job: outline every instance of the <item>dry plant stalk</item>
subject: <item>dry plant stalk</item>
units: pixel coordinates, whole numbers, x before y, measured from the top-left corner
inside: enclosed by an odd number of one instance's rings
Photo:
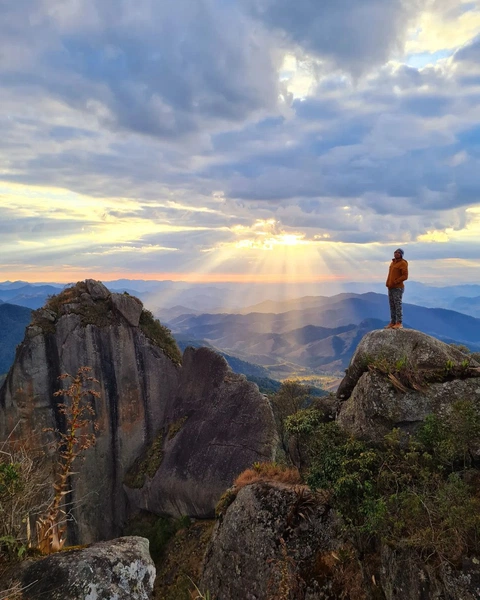
[[[90,417],[94,415],[94,410],[90,403],[85,401],[86,398],[100,398],[100,393],[86,386],[100,383],[88,374],[92,370],[88,367],[80,367],[75,377],[68,374],[60,375],[59,380],[72,380],[68,388],[57,391],[54,395],[66,397],[67,401],[58,405],[59,412],[65,416],[66,429],[65,433],[56,431],[59,438],[56,447],[58,455],[56,480],[53,486],[54,490],[54,497],[44,515],[36,521],[37,547],[44,555],[61,550],[66,540],[66,520],[67,514],[63,508],[64,498],[70,492],[69,485],[69,477],[75,474],[72,470],[73,464],[86,450],[95,444],[95,433],[87,431],[92,428],[92,421]]]
[[[11,555],[20,559],[31,545],[30,516],[38,515],[45,511],[51,492],[51,485],[48,480],[49,472],[43,449],[38,446],[38,442],[33,435],[27,440],[21,441],[12,439],[12,433],[0,447],[0,541],[3,541],[3,548],[0,548],[0,563],[2,554]]]

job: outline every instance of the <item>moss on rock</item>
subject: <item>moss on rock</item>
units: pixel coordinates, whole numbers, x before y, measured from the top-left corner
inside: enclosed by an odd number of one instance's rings
[[[86,282],[81,281],[73,285],[66,288],[56,295],[49,297],[45,306],[33,312],[32,317],[32,324],[40,326],[45,333],[55,333],[56,329],[56,322],[61,315],[67,313],[80,316],[81,323],[84,327],[90,324],[100,327],[104,327],[114,322],[115,318],[112,312],[111,300],[109,297],[105,298],[98,298],[93,300],[88,291]]]
[[[231,504],[232,504],[236,497],[238,492],[238,488],[228,488],[223,494],[217,504],[215,508],[215,514],[216,518],[220,518],[224,515]]]
[[[125,485],[136,490],[142,488],[145,483],[146,477],[153,478],[161,464],[163,459],[163,445],[164,437],[163,432],[160,432],[151,444],[141,456],[137,458],[125,476],[124,481]]]
[[[188,416],[183,416],[175,421],[169,425],[167,438],[168,440],[172,440],[179,432],[188,418]]]

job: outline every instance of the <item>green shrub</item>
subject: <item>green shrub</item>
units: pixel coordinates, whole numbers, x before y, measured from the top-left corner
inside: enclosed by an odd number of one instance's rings
[[[293,380],[285,380],[281,385],[279,390],[270,397],[280,442],[281,448],[287,457],[295,462],[294,457],[290,457],[290,452],[289,443],[290,435],[286,430],[286,422],[287,418],[299,411],[306,408],[312,401],[311,388]]]
[[[150,541],[149,551],[155,563],[158,563],[163,556],[166,546],[176,533],[182,530],[187,529],[191,526],[191,519],[187,516],[183,516],[177,519],[166,517],[159,517],[150,513],[142,513],[130,522],[125,529],[124,535],[138,535],[146,538]]]
[[[35,521],[36,516],[43,511],[52,494],[52,490],[48,469],[43,452],[29,450],[26,446],[6,442],[1,446],[0,459],[0,564],[3,556],[11,560],[23,558],[29,546],[33,541],[33,535],[30,531],[30,522]]]
[[[417,438],[438,463],[448,465],[453,469],[457,464],[460,468],[472,466],[477,449],[480,448],[480,410],[472,401],[466,400],[454,402],[451,412],[443,417],[436,415],[429,415],[417,434]]]
[[[182,356],[176,342],[169,329],[161,324],[150,311],[143,309],[140,317],[139,326],[147,338],[164,351],[164,352],[175,364],[180,365],[182,361]]]
[[[299,469],[303,469],[309,462],[311,457],[312,437],[316,435],[318,429],[324,421],[325,417],[323,412],[315,408],[309,408],[305,409],[301,409],[286,418],[284,422],[284,436],[288,441],[288,457]]]
[[[314,489],[322,488],[329,491],[332,504],[340,514],[347,534],[356,542],[358,550],[364,551],[373,539],[383,540],[392,546],[414,548],[423,559],[447,560],[456,564],[464,554],[480,551],[480,497],[477,492],[480,478],[479,463],[475,449],[480,448],[480,415],[475,405],[470,400],[454,403],[451,413],[442,420],[437,415],[428,417],[416,436],[408,438],[395,429],[380,445],[357,440],[340,429],[336,423],[314,424],[309,441],[310,462],[305,474],[307,483]]]

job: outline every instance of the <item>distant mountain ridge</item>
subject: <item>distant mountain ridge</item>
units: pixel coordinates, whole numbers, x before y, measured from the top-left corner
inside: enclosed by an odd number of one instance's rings
[[[168,324],[174,334],[180,334],[195,339],[204,339],[227,353],[258,364],[269,366],[285,361],[318,371],[338,371],[346,367],[360,339],[371,330],[382,328],[389,320],[389,307],[386,295],[370,292],[365,294],[342,294],[331,297],[309,297],[299,300],[298,305],[308,307],[277,313],[252,312],[247,314],[222,314],[182,315],[170,320]],[[410,304],[404,304],[404,323],[407,328],[413,328],[448,342],[454,342],[467,345],[473,350],[480,350],[480,320],[451,310],[427,308]],[[280,303],[256,305],[255,308],[280,307],[292,307],[294,300]]]
[[[378,319],[388,322],[390,318],[388,301],[385,295],[370,292],[362,295],[346,294],[330,297],[318,297],[316,306],[279,313],[218,314],[182,315],[170,320],[169,324],[174,332],[193,334],[209,339],[215,339],[223,335],[230,338],[238,331],[239,335],[267,333],[283,333],[309,325],[331,328],[335,328],[353,324],[358,324],[365,319]],[[441,308],[428,308],[406,303],[404,307],[404,323],[410,327],[441,338],[446,337],[475,344],[480,342],[480,319],[475,318],[458,312]]]
[[[44,305],[48,297],[59,293],[63,288],[50,285],[38,285],[26,284],[18,287],[13,284],[9,287],[0,287],[0,300],[13,304],[33,309],[39,308]]]
[[[334,371],[345,368],[353,350],[352,345],[358,336],[372,328],[382,327],[390,318],[386,294],[369,291],[364,293],[344,292],[335,296],[309,295],[294,299],[279,300],[266,300],[237,310],[218,307],[233,295],[229,286],[193,285],[185,282],[129,280],[110,281],[111,290],[124,291],[137,296],[177,335],[211,345],[229,357],[233,368],[234,359],[268,369],[273,365],[277,370],[284,360],[292,366],[285,371],[292,372],[297,364],[313,370]],[[442,307],[431,308],[408,302],[404,303],[405,325],[441,339],[468,345],[471,349],[478,350],[480,343],[480,298],[480,285],[474,284],[437,288],[410,281],[404,298],[421,296],[444,305],[449,303],[462,308],[462,313]],[[21,281],[0,283],[0,301],[30,308],[42,307],[48,297],[61,292],[62,284],[32,284]],[[22,338],[14,335],[11,342],[15,347]],[[12,351],[4,343],[4,352],[13,357]],[[249,297],[237,293],[236,302]],[[241,369],[251,370],[246,363]],[[7,369],[6,360],[0,368]],[[278,370],[274,377],[282,377]],[[378,284],[377,289],[385,290]]]
[[[7,373],[13,362],[17,345],[21,343],[24,337],[25,329],[30,322],[32,311],[27,308],[7,303],[0,303],[0,374]]]
[[[126,292],[141,299],[151,311],[164,313],[169,319],[180,314],[177,307],[182,306],[186,308],[183,312],[205,313],[232,312],[247,314],[251,312],[280,313],[299,308],[303,309],[316,306],[319,298],[332,298],[335,291],[338,299],[342,294],[348,297],[371,292],[385,294],[384,283],[360,282],[342,283],[343,290],[335,289],[326,285],[311,285],[304,287],[281,285],[272,286],[260,284],[256,285],[218,283],[214,285],[181,281],[163,280],[120,279],[103,282],[113,291]],[[409,280],[404,301],[421,306],[457,310],[476,317],[479,316],[478,299],[480,295],[480,284],[465,284],[439,287]],[[34,308],[42,307],[47,296],[60,292],[68,283],[49,282],[31,283],[21,280],[0,282],[0,300]]]

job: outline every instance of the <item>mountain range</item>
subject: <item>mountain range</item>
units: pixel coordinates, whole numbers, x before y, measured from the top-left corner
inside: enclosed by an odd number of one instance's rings
[[[242,314],[221,314],[181,315],[173,318],[167,323],[175,335],[187,336],[191,339],[204,340],[225,352],[264,366],[275,372],[285,362],[315,370],[328,372],[342,370],[347,366],[359,340],[369,331],[383,327],[389,320],[389,307],[385,295],[370,292],[365,294],[342,294],[331,297],[308,297],[286,302],[267,302],[244,309]],[[475,351],[480,350],[480,319],[457,312],[440,308],[428,308],[411,304],[404,304],[404,326],[421,331],[444,341],[465,345]]]
[[[265,312],[279,313],[298,308],[306,308],[305,304],[312,301],[315,307],[316,298],[340,296],[341,294],[360,295],[370,292],[385,294],[385,287],[383,283],[343,283],[340,289],[338,284],[334,287],[323,284],[298,287],[285,285],[254,285],[226,283],[208,284],[167,281],[118,279],[104,283],[111,291],[126,292],[141,299],[147,308],[169,320],[182,314],[191,313],[212,313],[225,312],[232,313]],[[437,287],[409,280],[404,299],[407,303],[432,308],[442,308],[458,311],[476,317],[480,317],[480,284],[468,284]],[[0,282],[0,300],[30,308],[41,308],[49,296],[58,293],[64,288],[66,284],[47,282],[34,284],[23,281]],[[290,308],[275,306],[282,303],[286,305],[290,303]],[[272,298],[283,299],[281,303],[270,300]]]
[[[311,295],[278,301],[266,300],[239,308],[221,309],[220,306],[233,291],[226,286],[201,285],[196,287],[183,282],[118,280],[107,283],[112,291],[125,291],[140,298],[157,317],[172,330],[183,348],[186,344],[211,346],[221,352],[235,371],[258,377],[286,378],[301,369],[316,373],[339,373],[347,366],[355,348],[362,336],[369,331],[383,327],[389,319],[389,308],[385,293],[343,293],[332,296]],[[444,341],[467,345],[473,351],[480,350],[480,319],[464,314],[468,308],[473,313],[480,313],[480,286],[474,284],[435,289],[415,282],[410,282],[405,297],[429,295],[431,301],[458,306],[466,310],[461,312],[439,307],[431,308],[411,303],[404,303],[404,326],[425,332]],[[19,281],[0,283],[0,306],[7,321],[2,324],[0,359],[0,373],[7,371],[13,359],[15,347],[23,338],[23,332],[30,319],[30,308],[42,307],[49,295],[58,293],[64,287],[59,284],[32,284]],[[244,297],[237,297],[238,303]]]

